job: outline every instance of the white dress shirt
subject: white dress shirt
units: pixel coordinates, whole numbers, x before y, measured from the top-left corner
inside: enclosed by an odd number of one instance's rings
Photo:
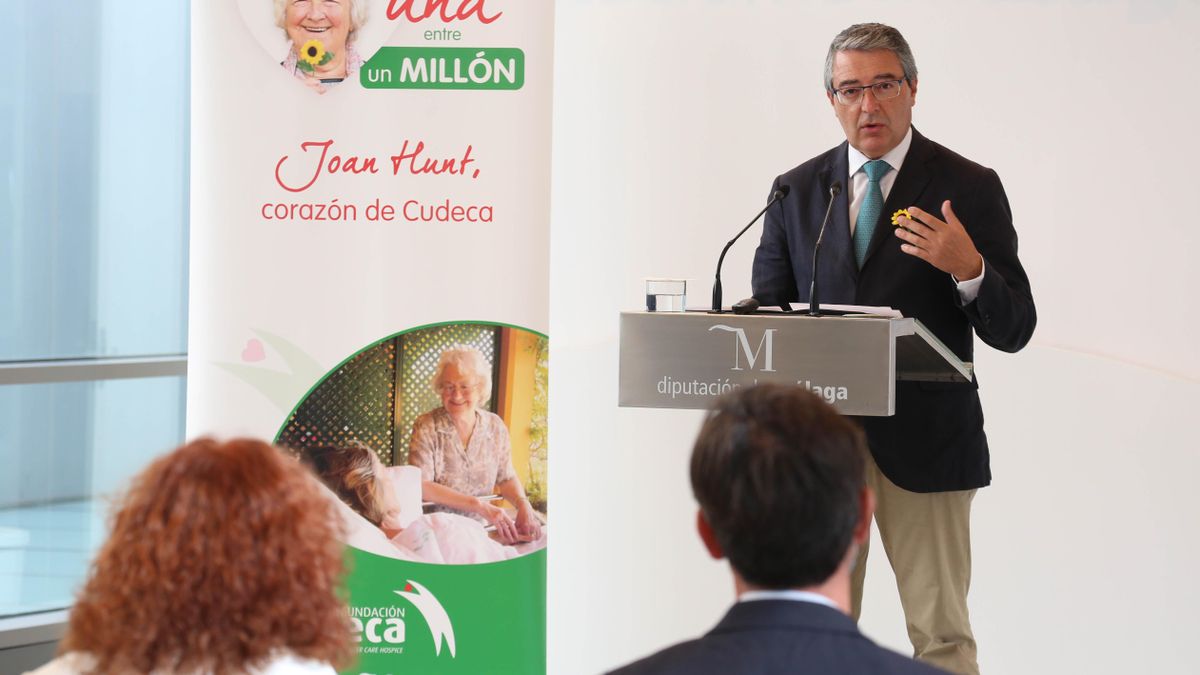
[[[857,218],[867,191],[869,180],[863,167],[870,159],[853,146],[848,144],[848,175],[847,179],[848,191],[850,233],[853,238]],[[910,125],[903,139],[897,146],[880,158],[892,167],[880,180],[880,186],[885,203],[889,195],[912,142],[913,129]],[[958,291],[963,304],[969,304],[977,297],[983,278],[983,271],[974,279],[962,281],[952,278],[956,282]]]
[[[808,602],[825,605],[837,610],[842,611],[831,599],[826,596],[813,592],[790,589],[782,590],[760,590],[743,592],[738,598],[738,602],[747,602],[763,600],[783,600]]]

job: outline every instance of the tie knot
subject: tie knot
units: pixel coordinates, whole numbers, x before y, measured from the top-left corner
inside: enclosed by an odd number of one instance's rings
[[[885,160],[871,160],[864,164],[863,168],[870,182],[877,182],[892,168]]]

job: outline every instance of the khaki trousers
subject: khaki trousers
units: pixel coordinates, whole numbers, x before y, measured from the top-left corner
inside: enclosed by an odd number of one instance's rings
[[[970,506],[976,490],[929,493],[914,493],[899,488],[881,473],[872,458],[867,461],[867,483],[876,495],[875,521],[889,561],[894,572],[915,658],[961,675],[979,675],[976,644],[970,624],[967,602],[971,571],[970,528]],[[851,579],[852,616],[859,620],[869,545],[869,539],[859,551]]]

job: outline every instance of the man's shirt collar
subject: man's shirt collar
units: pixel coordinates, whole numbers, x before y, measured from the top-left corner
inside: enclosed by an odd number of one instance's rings
[[[897,146],[880,158],[885,161],[898,173],[911,145],[914,127],[910,124],[905,136]],[[853,177],[870,159],[851,145],[848,144],[848,177]]]
[[[784,590],[763,590],[747,591],[738,596],[738,602],[746,602],[762,600],[784,600],[808,602],[825,605],[840,611],[842,610],[830,598],[814,592],[790,589]]]

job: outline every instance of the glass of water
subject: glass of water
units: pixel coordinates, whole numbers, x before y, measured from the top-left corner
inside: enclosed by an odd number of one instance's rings
[[[651,312],[684,312],[686,305],[687,279],[649,278],[645,280],[646,296],[646,311]]]

